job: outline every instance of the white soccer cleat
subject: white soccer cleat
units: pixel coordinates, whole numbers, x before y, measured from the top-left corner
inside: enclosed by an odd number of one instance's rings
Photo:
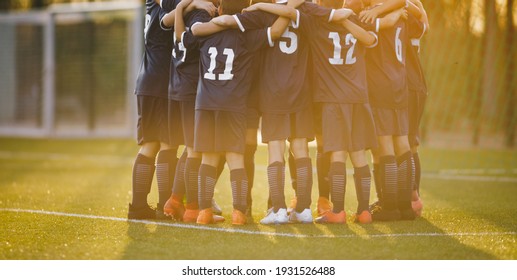
[[[295,211],[292,211],[289,217],[289,222],[294,223],[312,223],[313,221],[313,219],[311,211],[308,207],[301,212],[299,213]]]
[[[284,224],[288,223],[289,219],[287,214],[287,210],[284,208],[280,208],[276,214],[276,223],[279,224]]]
[[[276,213],[274,212],[273,208],[269,208],[266,215],[260,222],[262,224],[284,224],[288,222],[288,218],[286,209],[284,208],[279,209]]]

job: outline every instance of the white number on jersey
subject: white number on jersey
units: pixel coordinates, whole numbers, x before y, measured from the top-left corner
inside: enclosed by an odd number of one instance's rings
[[[290,40],[290,44],[288,45],[286,41],[279,41],[279,45],[281,52],[285,53],[286,54],[291,54],[295,52],[297,50],[298,40],[296,33],[292,32],[289,31],[289,26],[284,32],[281,37],[282,38],[288,39]]]
[[[226,48],[223,50],[223,54],[227,56],[226,60],[225,67],[223,74],[218,74],[218,80],[230,80],[233,78],[232,69],[233,71],[234,52],[232,49]],[[208,51],[210,55],[210,62],[209,69],[207,69],[207,73],[204,74],[204,78],[210,80],[216,80],[216,76],[213,72],[216,67],[216,58],[218,54],[216,47],[210,47]]]
[[[343,60],[341,57],[341,52],[342,48],[340,42],[340,38],[339,33],[335,32],[329,32],[329,38],[332,39],[334,46],[334,56],[331,58],[329,58],[329,63],[333,65],[343,65]],[[345,38],[345,45],[350,46],[347,52],[345,64],[349,65],[356,63],[356,57],[353,55],[357,41],[357,39],[353,37],[352,33],[348,33]]]
[[[343,64],[343,60],[341,57],[341,49],[340,38],[339,33],[335,32],[329,32],[329,38],[332,39],[334,47],[334,54],[332,58],[329,58],[329,63],[333,65],[341,65]]]
[[[402,42],[400,39],[400,34],[402,29],[403,28],[399,27],[396,29],[395,42],[395,50],[397,59],[402,63],[403,61],[403,57]]]

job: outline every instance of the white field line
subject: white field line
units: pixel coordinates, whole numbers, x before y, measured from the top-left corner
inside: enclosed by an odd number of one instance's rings
[[[26,209],[0,208],[0,212],[9,212],[24,213],[70,217],[101,220],[109,221],[139,223],[143,224],[163,226],[178,228],[211,231],[229,233],[236,233],[254,235],[276,236],[281,237],[304,238],[361,238],[412,237],[447,237],[470,236],[492,236],[517,235],[517,232],[474,232],[452,233],[433,232],[409,233],[387,234],[376,234],[358,235],[354,234],[336,235],[312,235],[285,233],[256,231],[233,228],[222,228],[176,223],[157,222],[146,220],[130,220],[123,218],[80,214]]]
[[[436,172],[423,172],[421,177],[425,178],[445,180],[471,181],[492,182],[517,183],[517,177],[505,176],[500,176],[502,175],[517,175],[517,168],[501,169],[503,168],[489,168],[485,169],[441,169]],[[132,163],[134,159],[130,157],[126,157],[114,155],[75,155],[55,153],[36,153],[22,152],[0,151],[0,159],[44,160],[68,160],[79,159],[97,162],[116,164],[121,164]],[[265,172],[268,166],[257,164],[255,169]],[[347,174],[353,174],[353,168],[347,168]],[[313,173],[316,174],[316,169],[313,167]],[[499,175],[499,176],[491,176],[493,175]]]

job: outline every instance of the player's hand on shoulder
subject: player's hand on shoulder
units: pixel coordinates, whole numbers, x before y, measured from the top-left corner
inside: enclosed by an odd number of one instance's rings
[[[373,24],[376,19],[377,19],[378,15],[375,8],[367,10],[360,11],[359,18],[363,23]]]
[[[247,7],[242,10],[242,13],[256,11],[260,10],[260,5],[264,4],[262,3],[256,3]]]

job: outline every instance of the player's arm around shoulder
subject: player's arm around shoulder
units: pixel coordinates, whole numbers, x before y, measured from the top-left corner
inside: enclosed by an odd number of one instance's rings
[[[350,20],[347,19],[342,23],[345,28],[360,42],[365,46],[370,48],[375,47],[378,41],[378,39],[375,33],[367,31],[361,27]]]
[[[394,26],[400,19],[407,19],[408,15],[406,9],[403,8],[392,12],[381,18],[377,18],[375,24],[376,26],[375,29],[377,33],[380,30],[390,28]]]
[[[360,20],[364,23],[366,23],[373,24],[378,17],[383,14],[387,13],[392,12],[401,8],[403,8],[406,3],[406,0],[387,0],[381,5],[376,6],[370,9],[362,11],[359,15]]]

